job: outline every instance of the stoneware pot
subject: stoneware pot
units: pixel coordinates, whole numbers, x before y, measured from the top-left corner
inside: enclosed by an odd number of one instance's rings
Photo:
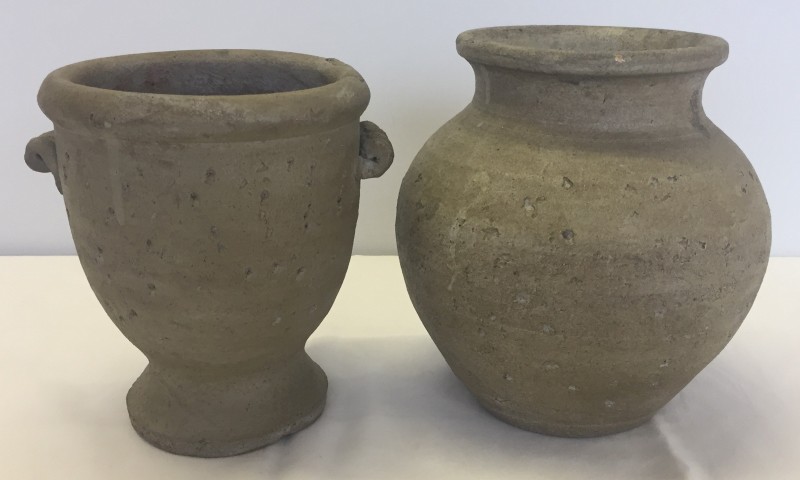
[[[705,116],[700,98],[707,74],[727,58],[728,43],[714,36],[674,31],[606,27],[528,26],[472,30],[459,35],[456,49],[474,68],[476,85],[473,101],[429,139],[406,174],[400,193],[396,229],[400,259],[408,291],[419,316],[453,371],[491,413],[511,424],[538,432],[562,436],[597,436],[622,431],[646,422],[724,348],[749,311],[765,272],[770,246],[770,215],[762,187],[750,163],[736,145]]]
[[[52,171],[63,194],[75,246],[89,283],[109,316],[126,337],[145,354],[150,363],[131,388],[126,399],[131,422],[143,439],[171,453],[207,457],[234,455],[261,447],[310,425],[323,411],[327,386],[326,374],[304,352],[304,343],[330,309],[348,268],[358,211],[360,179],[382,175],[394,155],[385,134],[372,123],[358,121],[369,100],[369,89],[357,71],[340,61],[292,53],[220,50],[153,53],[92,60],[57,69],[44,80],[38,98],[41,109],[54,122],[55,130],[30,141],[24,158],[34,171]]]

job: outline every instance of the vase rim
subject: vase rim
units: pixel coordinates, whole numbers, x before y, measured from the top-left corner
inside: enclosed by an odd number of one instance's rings
[[[245,140],[276,132],[288,136],[331,127],[349,120],[356,121],[369,102],[370,94],[364,79],[350,66],[338,60],[296,53],[264,50],[183,50],[132,54],[88,60],[59,68],[46,77],[39,91],[38,102],[44,113],[59,127],[76,132],[124,137],[181,138],[209,141],[235,138]],[[269,82],[276,88],[265,88]]]
[[[465,31],[459,35],[456,42],[458,53],[471,63],[550,74],[593,76],[622,76],[683,73],[698,71],[709,71],[725,61],[728,54],[728,43],[720,37],[704,34],[673,30],[623,27],[565,25],[526,25],[482,28]]]

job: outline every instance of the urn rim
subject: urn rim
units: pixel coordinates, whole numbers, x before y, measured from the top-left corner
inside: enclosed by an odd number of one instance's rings
[[[158,140],[215,141],[246,141],[264,138],[297,136],[357,121],[369,102],[370,92],[363,78],[350,66],[336,59],[289,52],[262,50],[183,50],[132,54],[88,60],[59,68],[46,77],[39,91],[38,102],[42,111],[60,128],[83,135]]]

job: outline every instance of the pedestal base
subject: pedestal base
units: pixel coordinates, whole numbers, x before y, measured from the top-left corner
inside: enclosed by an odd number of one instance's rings
[[[303,352],[295,358],[254,370],[224,369],[205,371],[180,370],[160,367],[151,363],[133,385],[127,394],[127,404],[132,426],[141,437],[158,448],[176,454],[200,457],[222,457],[240,454],[266,446],[313,423],[322,413],[326,400],[327,379],[322,369]]]

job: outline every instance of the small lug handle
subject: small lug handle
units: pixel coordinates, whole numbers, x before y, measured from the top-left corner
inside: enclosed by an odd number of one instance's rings
[[[394,156],[394,151],[391,143],[386,134],[382,129],[372,122],[366,121],[360,122],[360,142],[359,146],[360,178],[365,179],[380,177],[383,173],[387,171],[392,164]]]
[[[49,172],[53,174],[58,192],[63,193],[58,171],[58,163],[54,131],[50,131],[32,139],[27,144],[24,157],[25,161],[29,168],[35,171],[44,173]]]

